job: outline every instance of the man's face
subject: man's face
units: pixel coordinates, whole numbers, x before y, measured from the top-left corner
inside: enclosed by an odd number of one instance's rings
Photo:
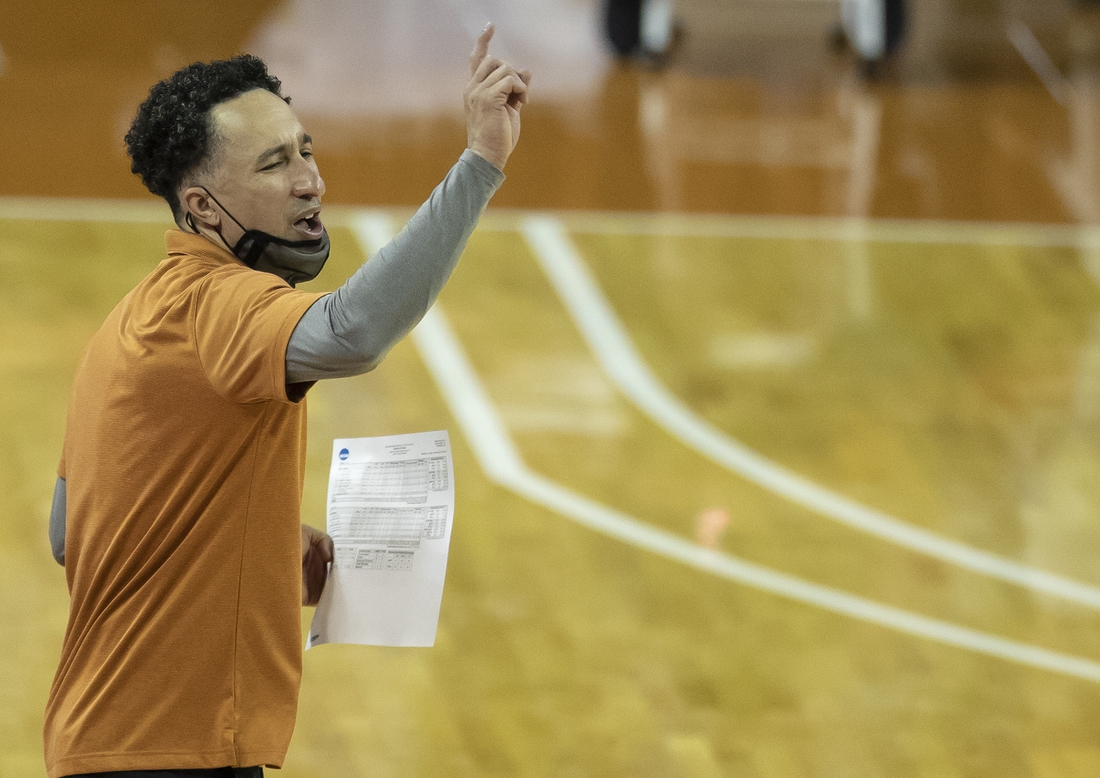
[[[266,90],[255,89],[216,106],[210,112],[215,134],[210,180],[201,182],[245,229],[257,229],[287,240],[309,240],[321,237],[322,225],[319,216],[325,187],[312,153],[312,142],[285,101]],[[230,218],[222,216],[220,233],[232,246],[244,232]]]

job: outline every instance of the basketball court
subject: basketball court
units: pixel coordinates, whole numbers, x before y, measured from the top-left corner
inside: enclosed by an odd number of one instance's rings
[[[318,384],[309,394],[310,444],[303,520],[322,527],[332,439],[447,428],[454,448],[458,505],[436,647],[424,650],[331,645],[307,652],[297,728],[282,776],[317,776],[884,776],[1088,777],[1100,773],[1100,572],[1100,153],[1097,93],[1100,31],[1089,5],[1027,11],[1008,3],[936,2],[915,13],[908,46],[875,82],[864,79],[852,57],[827,47],[836,7],[825,2],[732,4],[729,9],[683,1],[684,47],[663,69],[613,61],[600,46],[597,9],[586,3],[441,5],[434,15],[376,1],[373,54],[356,48],[367,10],[350,3],[239,4],[205,40],[182,18],[157,17],[155,44],[140,43],[107,10],[100,44],[27,44],[55,24],[62,42],[97,19],[47,3],[1,39],[0,117],[16,147],[0,187],[0,555],[0,612],[7,634],[0,674],[0,777],[42,775],[41,718],[64,632],[68,594],[45,535],[71,377],[82,347],[108,311],[161,258],[168,211],[130,179],[120,137],[145,89],[186,61],[252,50],[267,57],[316,139],[334,254],[312,289],[333,289],[395,232],[463,148],[461,117],[447,102],[447,79],[463,80],[464,23],[494,11],[503,47],[546,80],[546,102],[532,101],[507,178],[432,314],[370,375]],[[418,101],[392,85],[412,66],[432,85]],[[152,6],[122,3],[135,20]]]

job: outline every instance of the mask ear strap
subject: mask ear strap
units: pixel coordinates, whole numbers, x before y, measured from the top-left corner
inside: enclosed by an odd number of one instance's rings
[[[237,247],[233,248],[233,253],[247,266],[254,269],[260,257],[270,242],[264,234],[257,234],[246,232],[238,242]],[[238,252],[236,248],[247,249],[242,252]],[[251,239],[251,243],[245,242]]]
[[[205,186],[201,187],[226,215],[228,215],[242,230],[246,229],[233,216],[213,195]],[[185,221],[197,235],[199,232],[195,226],[194,220],[190,210],[185,214]],[[235,248],[229,244],[219,229],[215,232],[232,254],[236,254]]]
[[[217,199],[206,187],[201,187],[207,194],[230,219],[243,231],[247,232],[247,230]]]

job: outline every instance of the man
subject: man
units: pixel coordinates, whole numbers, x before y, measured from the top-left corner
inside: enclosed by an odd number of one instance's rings
[[[55,557],[64,565],[72,603],[61,658],[46,710],[45,751],[48,776],[260,776],[264,765],[281,766],[293,728],[301,670],[300,605],[318,602],[332,555],[331,538],[299,522],[305,446],[305,394],[316,380],[370,371],[425,313],[441,290],[488,200],[503,181],[502,170],[516,144],[530,76],[488,55],[491,24],[475,44],[465,99],[469,148],[401,234],[332,295],[301,292],[293,284],[316,275],[328,254],[328,237],[320,217],[324,187],[306,134],[261,60],[247,56],[187,67],[152,89],[126,138],[133,165],[151,191],[167,199],[179,229],[166,233],[168,257],[118,304],[89,343],[75,374],[50,528]]]

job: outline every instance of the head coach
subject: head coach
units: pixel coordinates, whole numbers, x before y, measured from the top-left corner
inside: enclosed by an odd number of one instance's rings
[[[60,661],[45,712],[45,760],[49,777],[85,775],[167,778],[174,776],[256,776],[283,763],[295,721],[301,674],[300,606],[317,604],[333,554],[330,537],[300,522],[306,431],[305,395],[316,380],[366,373],[424,316],[445,283],[488,201],[503,182],[503,168],[515,146],[530,76],[489,55],[490,25],[474,46],[465,96],[468,148],[401,233],[332,294],[299,291],[294,284],[317,276],[330,251],[320,212],[325,186],[313,155],[313,143],[262,61],[250,56],[190,65],[152,88],[125,138],[134,172],[170,206],[177,228],[166,233],[166,257],[120,301],[86,347],[74,376],[49,530],[54,556],[64,567],[71,606]]]

